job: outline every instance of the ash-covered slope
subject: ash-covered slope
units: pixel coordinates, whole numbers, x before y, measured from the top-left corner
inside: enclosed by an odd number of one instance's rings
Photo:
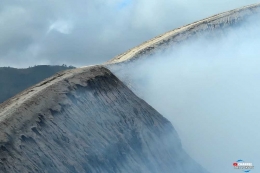
[[[95,66],[71,70],[60,73],[48,79],[18,95],[0,106],[0,172],[15,172],[19,173],[26,172],[80,172],[127,172],[131,173],[146,172],[166,173],[169,172],[184,173],[197,172],[201,173],[205,171],[190,158],[183,150],[177,134],[169,121],[164,118],[154,109],[138,97],[131,91],[108,70],[100,66]]]

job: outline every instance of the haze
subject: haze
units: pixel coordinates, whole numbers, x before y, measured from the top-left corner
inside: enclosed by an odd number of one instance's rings
[[[259,130],[260,112],[259,104],[260,100],[260,49],[259,16],[255,16],[240,26],[232,29],[225,30],[222,34],[218,33],[210,37],[201,35],[199,38],[186,41],[179,45],[160,52],[153,56],[143,57],[136,61],[127,65],[116,66],[110,69],[132,89],[135,93],[146,101],[168,119],[170,120],[180,136],[183,145],[188,154],[209,171],[213,173],[224,172],[240,172],[232,167],[232,163],[239,159],[254,163],[256,173],[260,164],[259,155],[260,137],[257,135]]]

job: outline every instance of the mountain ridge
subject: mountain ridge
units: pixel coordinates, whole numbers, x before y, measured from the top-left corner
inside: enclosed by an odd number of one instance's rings
[[[111,65],[123,62],[127,62],[135,59],[143,55],[147,55],[152,54],[158,50],[166,49],[170,45],[178,44],[178,43],[188,39],[195,35],[208,31],[211,32],[218,29],[230,26],[233,24],[240,23],[238,22],[243,21],[248,17],[254,15],[255,13],[259,13],[260,9],[260,3],[250,5],[217,14],[201,20],[183,26],[167,32],[153,38],[115,57],[103,64],[106,65]]]
[[[98,172],[171,172],[187,173],[192,171],[199,172],[206,172],[203,168],[193,161],[183,150],[178,136],[170,122],[163,117],[159,113],[133,93],[107,69],[101,66],[95,66],[65,71],[34,86],[17,96],[17,100],[11,100],[1,105],[0,114],[0,170],[7,172]]]

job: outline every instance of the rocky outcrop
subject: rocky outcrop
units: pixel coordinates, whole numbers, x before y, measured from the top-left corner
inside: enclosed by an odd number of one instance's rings
[[[46,80],[18,95],[0,106],[0,172],[10,172],[14,173],[31,172],[70,172],[74,173],[91,172],[123,172],[136,173],[140,172],[169,173],[175,172],[180,173],[201,173],[206,171],[197,164],[183,151],[180,141],[176,132],[168,120],[167,120],[145,102],[139,98],[120,81],[108,70],[100,66],[93,66],[62,72]]]

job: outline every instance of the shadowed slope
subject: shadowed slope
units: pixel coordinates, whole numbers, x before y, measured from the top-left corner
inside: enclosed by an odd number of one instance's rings
[[[183,150],[179,139],[171,124],[149,105],[135,95],[120,81],[110,72],[103,67],[95,66],[67,71],[56,75],[31,88],[1,105],[0,116],[0,172],[7,172],[116,172],[176,172],[180,173],[197,172],[204,172],[204,170],[192,160],[189,157]]]

